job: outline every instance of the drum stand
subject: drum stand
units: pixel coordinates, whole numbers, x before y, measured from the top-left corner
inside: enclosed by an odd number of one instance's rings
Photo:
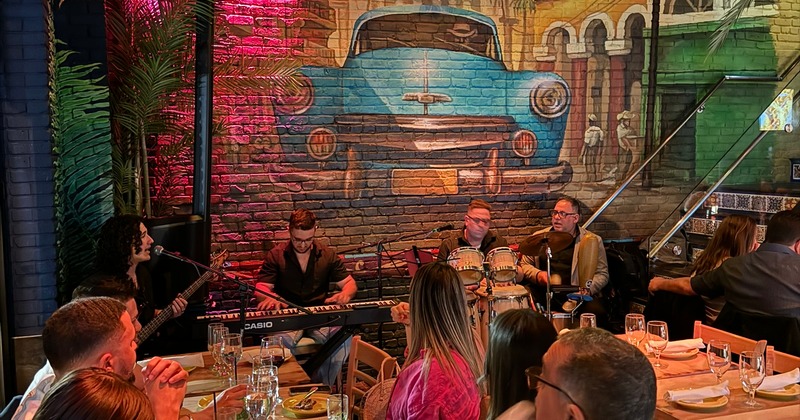
[[[548,242],[548,238],[546,237],[542,240],[545,246],[546,262],[547,279],[546,290],[546,317],[551,323],[553,318],[552,316],[551,303],[552,298],[551,283],[551,264],[552,252]]]
[[[494,299],[493,295],[494,275],[491,270],[490,264],[485,261],[483,265],[484,271],[484,277],[486,278],[487,310],[487,325],[490,325],[495,315],[493,308],[493,303]]]

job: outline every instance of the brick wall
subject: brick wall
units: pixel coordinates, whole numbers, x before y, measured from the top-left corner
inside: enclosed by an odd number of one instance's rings
[[[1,94],[3,124],[2,157],[5,168],[4,180],[6,196],[1,199],[8,228],[5,233],[8,246],[6,263],[12,276],[5,281],[14,299],[12,335],[36,334],[40,331],[46,318],[56,308],[54,211],[53,206],[53,165],[49,132],[47,57],[47,36],[45,30],[45,9],[42,3],[22,0],[2,1],[0,32],[2,42],[2,85]]]

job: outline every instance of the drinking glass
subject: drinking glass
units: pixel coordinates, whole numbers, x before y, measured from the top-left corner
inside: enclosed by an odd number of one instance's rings
[[[748,394],[748,399],[744,402],[744,406],[748,408],[761,408],[764,406],[756,402],[754,398],[756,390],[762,383],[766,375],[765,361],[763,353],[756,353],[752,351],[742,351],[740,355],[739,375],[743,388]]]
[[[227,367],[222,358],[221,350],[223,343],[223,339],[225,335],[229,334],[229,327],[217,326],[212,329],[212,340],[211,353],[215,362],[212,368],[213,371],[220,376],[225,376],[228,374]]]
[[[332,394],[327,397],[327,412],[328,420],[348,420],[348,412],[349,406],[348,395],[342,394]]]
[[[596,319],[596,315],[591,313],[585,313],[580,315],[580,328],[596,328],[597,326]]]
[[[230,368],[233,373],[233,377],[236,378],[237,374],[237,365],[242,356],[242,336],[238,333],[224,335],[222,345],[220,350],[223,360],[229,364]]]
[[[710,370],[716,377],[717,383],[721,383],[721,379],[725,372],[727,372],[731,365],[731,360],[730,343],[725,341],[717,340],[711,340],[707,345],[707,358]]]
[[[280,367],[284,361],[284,347],[281,338],[276,336],[271,337],[265,337],[261,339],[260,356],[260,364],[263,366],[273,366]]]
[[[273,395],[269,391],[265,383],[253,380],[247,385],[247,393],[245,397],[245,408],[250,420],[266,420],[272,412],[273,405],[272,402]]]
[[[627,338],[629,343],[635,346],[638,346],[644,338],[646,333],[645,324],[645,318],[643,314],[634,313],[626,314],[625,321],[625,329]]]
[[[660,357],[661,353],[667,346],[669,338],[668,335],[668,328],[666,322],[662,321],[648,321],[647,325],[648,343],[656,357],[656,361],[653,366],[657,368],[666,368],[668,364],[660,362]]]
[[[220,322],[215,322],[213,323],[209,323],[207,328],[207,350],[213,355],[213,348],[214,340],[213,331],[215,328],[219,328],[224,327],[224,324]],[[216,363],[211,367],[211,371],[216,374],[217,372],[216,367]]]

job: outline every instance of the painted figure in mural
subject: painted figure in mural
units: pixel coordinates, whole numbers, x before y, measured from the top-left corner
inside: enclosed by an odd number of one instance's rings
[[[289,221],[289,240],[275,247],[268,252],[257,279],[256,289],[271,294],[277,295],[287,301],[299,306],[315,306],[327,304],[346,304],[356,295],[357,287],[355,280],[348,272],[342,261],[333,250],[315,240],[317,225],[317,218],[310,210],[298,209],[291,214]],[[349,339],[314,373],[313,378],[328,385],[333,385],[340,371],[350,345]],[[310,337],[319,344],[323,344],[336,332],[338,328],[324,328],[285,332],[280,335],[286,347],[293,351],[300,339],[304,336]],[[267,296],[258,294],[258,310],[271,310],[285,308],[287,304]],[[328,297],[329,286],[332,282],[340,291]]]
[[[617,115],[619,123],[617,127],[617,136],[619,147],[618,156],[617,179],[622,180],[626,178],[631,170],[635,170],[636,166],[641,159],[641,150],[636,132],[630,125],[631,119],[636,115],[627,110]]]
[[[588,117],[588,127],[584,134],[584,142],[580,157],[585,166],[588,181],[593,182],[598,180],[600,172],[600,165],[602,145],[604,134],[598,123],[596,114],[590,114]]]
[[[111,218],[105,222],[101,230],[97,245],[96,264],[98,271],[104,274],[130,278],[137,291],[136,299],[140,313],[140,321],[144,326],[155,316],[159,314],[160,310],[154,308],[154,297],[152,283],[149,272],[144,264],[151,259],[151,248],[154,242],[150,236],[142,218],[134,215],[119,215]],[[185,298],[179,294],[170,305],[174,318],[178,317],[183,314],[188,304]]]
[[[572,197],[564,196],[558,200],[551,214],[552,227],[535,232],[534,235],[552,231],[569,233],[574,239],[564,250],[552,253],[550,266],[551,284],[569,284],[579,287],[579,293],[591,295],[594,299],[581,305],[582,312],[596,313],[599,326],[607,321],[601,292],[609,280],[607,258],[601,237],[579,226],[580,216],[580,203]],[[541,255],[537,257],[523,256],[520,262],[520,273],[518,281],[532,285],[531,290],[535,300],[540,303],[545,302],[545,288],[548,281],[545,256]],[[554,305],[561,306],[568,301],[565,294],[555,294],[552,299]]]
[[[486,255],[490,251],[496,248],[508,246],[507,240],[490,229],[491,221],[491,205],[483,199],[475,199],[469,203],[464,219],[464,228],[462,232],[454,234],[444,239],[439,247],[438,258],[441,261],[445,261],[453,250],[462,247],[472,247],[477,249]]]

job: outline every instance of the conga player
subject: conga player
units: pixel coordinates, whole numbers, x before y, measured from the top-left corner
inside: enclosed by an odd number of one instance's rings
[[[451,236],[443,240],[439,248],[438,257],[439,261],[446,261],[451,252],[456,249],[462,247],[472,247],[477,249],[485,255],[490,251],[496,248],[509,246],[506,240],[494,231],[490,229],[491,221],[491,205],[483,199],[476,199],[471,201],[467,208],[467,212],[464,218],[464,228],[462,232]]]
[[[578,288],[579,293],[591,296],[593,300],[582,305],[582,312],[589,312],[597,314],[599,324],[605,324],[606,313],[601,302],[601,291],[609,281],[607,258],[601,237],[579,226],[580,216],[580,204],[573,197],[565,196],[557,201],[554,209],[550,212],[552,226],[534,233],[533,237],[545,236],[550,232],[559,232],[571,235],[554,235],[568,240],[551,241],[552,257],[550,263],[551,279],[547,275],[547,263],[543,248],[538,256],[523,255],[520,261],[520,272],[517,278],[519,282],[530,284],[536,302],[544,304],[546,287],[548,280],[557,285],[570,285]],[[566,293],[554,295],[551,308],[561,308],[567,301]],[[520,251],[524,250],[521,244]]]

